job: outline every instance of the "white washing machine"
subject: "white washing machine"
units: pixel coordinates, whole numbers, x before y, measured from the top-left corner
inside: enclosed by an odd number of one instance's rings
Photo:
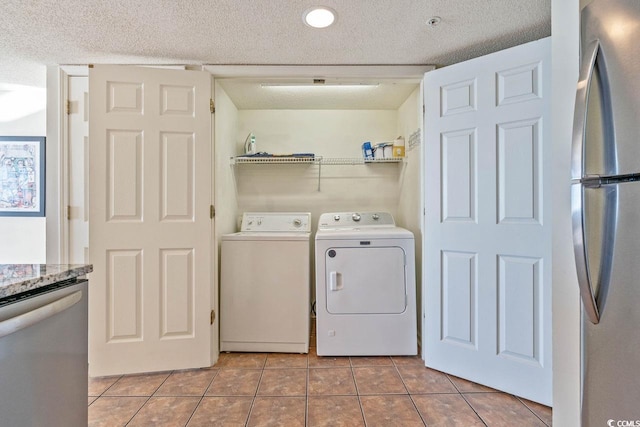
[[[220,350],[225,351],[307,353],[309,345],[310,291],[310,256],[311,240],[310,213],[244,213],[240,232],[222,236],[220,295]]]
[[[329,356],[417,355],[417,334],[414,235],[409,231],[396,226],[393,218],[389,213],[379,212],[361,213],[327,213],[321,215],[315,240],[316,272],[316,287],[317,355]]]

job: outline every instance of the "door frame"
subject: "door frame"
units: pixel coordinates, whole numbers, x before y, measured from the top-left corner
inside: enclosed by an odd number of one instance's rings
[[[406,82],[413,82],[419,85],[420,99],[422,105],[423,81],[425,73],[437,68],[432,65],[380,65],[376,66],[362,65],[322,65],[318,66],[290,65],[210,65],[204,64],[203,69],[211,73],[214,80],[244,78],[254,79],[265,78],[289,79],[296,78],[302,79],[307,78],[311,79],[320,76],[327,78],[377,79],[394,80]],[[421,334],[424,329],[424,311],[421,295],[424,295],[424,285],[421,276],[422,269],[419,264],[423,258],[416,258],[416,304],[418,328],[417,341],[422,344],[423,338]],[[411,211],[411,215],[416,215],[413,219],[421,235],[415,235],[416,255],[421,248],[424,232],[424,205],[422,184],[422,178],[415,197],[419,198],[418,209]],[[229,208],[226,204],[216,199],[216,215],[236,217],[238,211],[226,212]],[[214,238],[216,242],[220,243],[223,234],[235,231],[235,229],[225,229],[226,221],[216,222],[216,234]],[[424,173],[422,149],[422,143],[415,149],[421,151],[416,158],[419,163],[420,174],[421,179]],[[424,134],[422,118],[419,122],[421,133]],[[215,175],[221,174],[221,168],[218,168]],[[214,153],[217,146],[214,142]]]
[[[47,198],[47,263],[67,264],[69,244],[68,237],[67,206],[69,202],[69,167],[68,163],[69,145],[69,133],[66,109],[68,98],[69,77],[88,77],[90,65],[60,65],[48,67],[47,74],[47,87],[48,99],[47,104],[48,140],[47,157],[49,161],[47,168],[49,185],[56,188],[47,188],[51,196]],[[422,94],[422,81],[425,72],[435,69],[434,65],[342,66],[331,65],[321,66],[246,65],[209,65],[205,64],[201,66],[159,65],[152,67],[175,69],[194,69],[199,68],[210,73],[212,80],[212,97],[215,101],[215,79],[224,78],[263,77],[294,78],[312,78],[319,75],[332,78],[379,78],[409,81],[413,80],[420,84],[420,90]],[[224,230],[219,229],[214,218],[211,240],[211,265],[214,273],[219,267],[219,243]],[[219,313],[219,281],[218,274],[213,274],[212,309]],[[416,221],[421,227],[420,233],[424,234],[423,221],[424,210],[423,191],[420,189],[420,212],[416,212]],[[212,164],[215,165],[215,116],[211,123],[212,147]],[[423,330],[424,314],[419,312],[419,320],[418,343],[424,339],[419,334]],[[420,277],[416,277],[416,285],[424,296],[424,283]],[[212,329],[212,342],[219,342],[219,328]],[[211,177],[212,181],[213,201],[215,202],[215,181],[216,173],[214,169]],[[212,361],[216,363],[219,353],[212,351]],[[420,174],[424,174],[422,162],[424,157],[420,154]],[[56,146],[60,147],[54,154],[48,151]]]
[[[57,255],[58,263],[64,264],[68,263],[69,239],[68,214],[67,207],[69,204],[69,162],[68,162],[70,138],[70,131],[68,127],[68,123],[67,104],[69,100],[69,80],[73,77],[88,77],[88,72],[89,66],[61,66],[59,72],[59,100],[57,112],[59,131],[59,150],[57,158],[58,178],[58,203],[56,207],[57,215],[57,225],[56,227],[59,231],[59,240],[57,246]],[[49,250],[47,250],[47,262],[49,262]],[[49,241],[49,235],[46,240]]]

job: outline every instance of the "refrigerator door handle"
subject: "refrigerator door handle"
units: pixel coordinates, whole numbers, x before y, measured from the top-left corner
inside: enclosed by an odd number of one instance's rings
[[[585,241],[584,219],[583,188],[582,184],[576,182],[584,177],[584,144],[585,140],[589,92],[600,46],[599,41],[595,39],[582,53],[582,62],[580,68],[580,73],[576,91],[571,157],[571,176],[574,181],[571,188],[572,229],[575,261],[581,298],[587,316],[592,323],[597,324],[599,320],[599,314],[589,277]]]
[[[0,322],[0,338],[14,333],[44,320],[71,307],[77,303],[82,299],[82,291],[81,290],[33,310],[16,316]]]
[[[580,294],[583,304],[585,313],[590,321],[594,324],[599,323],[599,313],[592,287],[590,282],[588,269],[583,218],[584,218],[583,205],[583,186],[579,183],[573,183],[571,187],[572,230],[574,247],[574,254]]]
[[[571,160],[571,176],[573,180],[578,180],[582,178],[584,174],[584,144],[586,133],[587,110],[589,91],[595,67],[596,59],[600,49],[599,41],[595,39],[586,49],[583,53],[583,60],[580,69],[579,79],[577,85],[574,112],[573,135],[572,139]]]

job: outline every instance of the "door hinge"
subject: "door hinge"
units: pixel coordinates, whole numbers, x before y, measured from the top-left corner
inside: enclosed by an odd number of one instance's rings
[[[212,98],[210,98],[210,111],[212,114],[215,113],[215,106],[214,102]]]
[[[69,115],[70,115],[71,111],[71,101],[67,99],[65,108],[66,110],[66,114]]]
[[[210,205],[210,217],[212,220],[215,216],[215,207],[212,205]]]
[[[215,315],[215,310],[211,310],[210,317],[210,324],[213,325],[216,316]]]
[[[423,106],[423,114],[425,114],[426,110],[424,103]]]
[[[70,220],[71,218],[71,207],[69,204],[67,207],[67,213],[66,211],[67,216],[67,220]]]

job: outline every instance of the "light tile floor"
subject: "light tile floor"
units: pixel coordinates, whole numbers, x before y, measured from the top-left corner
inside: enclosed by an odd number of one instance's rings
[[[304,426],[380,426],[384,427],[435,426],[551,426],[551,409],[547,407],[424,367],[420,357],[319,357],[312,346],[308,354],[239,353],[222,353],[218,362],[212,368],[89,379],[89,426]],[[314,346],[315,336],[311,335],[311,341]]]

